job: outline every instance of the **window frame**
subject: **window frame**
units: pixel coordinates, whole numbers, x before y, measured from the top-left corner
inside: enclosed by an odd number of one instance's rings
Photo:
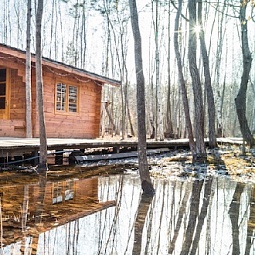
[[[80,86],[79,86],[76,84],[72,84],[67,82],[59,81],[55,83],[55,113],[62,114],[78,114],[79,112],[79,105],[80,99],[79,101],[80,90]],[[76,111],[71,111],[70,108],[70,88],[72,88],[72,87],[76,88],[76,98],[75,96],[76,102]],[[62,87],[60,92],[62,92],[61,96],[60,94],[60,100],[58,100],[59,95],[58,86],[60,85],[65,86],[65,90],[63,93],[63,89]],[[60,109],[58,109],[58,102],[60,105]],[[64,94],[66,94],[63,96],[62,94]],[[64,98],[64,102],[63,100]]]
[[[0,97],[3,98],[4,98],[4,103],[5,107],[0,109],[0,119],[10,119],[10,96],[11,78],[11,69],[8,68],[4,66],[0,66],[0,69],[5,69],[5,80],[3,80],[0,82],[1,84],[5,84],[5,93],[3,93]]]

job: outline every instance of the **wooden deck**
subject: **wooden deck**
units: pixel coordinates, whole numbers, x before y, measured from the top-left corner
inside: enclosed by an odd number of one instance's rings
[[[48,138],[47,142],[50,160],[53,156],[55,164],[63,164],[63,152],[70,152],[74,150],[85,150],[96,148],[98,149],[103,148],[108,149],[112,148],[112,151],[117,153],[122,149],[132,149],[133,153],[137,154],[137,139],[129,138],[125,140],[121,140],[114,137],[99,139],[64,139]],[[37,165],[40,146],[40,140],[37,138],[22,138],[4,137],[0,137],[0,165],[3,165],[23,162],[25,161],[33,165]],[[154,151],[158,149],[162,151],[168,149],[188,148],[189,146],[188,139],[177,139],[161,141],[158,141],[147,139],[147,149]],[[218,138],[218,144],[229,144],[242,145],[242,139],[238,138]],[[75,162],[84,160],[84,155],[81,159],[77,159],[78,154],[74,156],[76,158]],[[116,157],[123,158],[123,154],[118,156],[116,153],[111,153]],[[91,160],[95,160],[95,156],[93,154]],[[129,151],[128,155],[130,155]]]
[[[111,147],[115,148],[130,147],[137,147],[137,140],[135,139],[118,140],[114,138],[104,139],[64,139],[48,138],[47,140],[48,150],[78,149],[99,148],[107,148]],[[15,152],[29,152],[39,150],[40,142],[38,138],[20,138],[4,137],[0,137],[0,156],[6,152],[10,153]],[[147,140],[147,148],[170,148],[187,147],[189,146],[188,139],[174,139],[172,140],[157,141],[153,140]],[[230,144],[234,144],[238,145],[242,144],[242,139],[238,138],[218,138],[218,143]]]

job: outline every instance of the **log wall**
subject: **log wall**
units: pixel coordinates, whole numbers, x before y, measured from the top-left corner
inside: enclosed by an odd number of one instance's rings
[[[99,136],[100,120],[101,97],[102,89],[101,85],[94,82],[81,75],[80,78],[76,75],[55,69],[50,68],[43,66],[44,92],[44,102],[45,118],[47,137],[52,138],[95,138]],[[8,120],[0,119],[0,136],[9,137],[26,137],[25,120],[25,113],[26,109],[25,102],[25,61],[18,61],[14,58],[8,57],[5,59],[0,57],[0,66],[11,69],[10,88],[10,115]],[[55,110],[55,105],[56,83],[62,82],[68,85],[74,85],[78,87],[79,91],[78,113],[60,113]],[[32,115],[33,137],[39,137],[39,129],[37,112],[36,107],[36,90],[35,69],[33,66],[32,73]]]
[[[44,83],[44,100],[45,118],[47,137],[58,138],[95,138],[99,136],[100,118],[101,97],[102,87],[96,84],[92,81],[86,80],[81,78],[77,79],[74,75],[63,74],[63,76],[56,75],[53,71],[48,71],[47,69],[43,71]],[[55,111],[56,83],[63,83],[67,85],[72,85],[77,86],[79,91],[78,102],[78,112],[74,113],[62,112]],[[39,137],[39,132],[38,117],[35,110],[34,112],[34,137]],[[35,91],[33,91],[33,95],[35,96]]]

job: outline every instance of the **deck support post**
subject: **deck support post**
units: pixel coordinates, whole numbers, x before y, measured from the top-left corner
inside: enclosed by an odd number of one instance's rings
[[[32,153],[33,158],[34,156],[33,163],[35,166],[39,164],[39,154],[38,150],[34,150]]]
[[[64,154],[63,150],[55,150],[55,164],[58,165],[63,165],[63,154]]]
[[[114,147],[113,148],[113,152],[115,153],[119,153],[120,151],[120,147],[118,146]]]

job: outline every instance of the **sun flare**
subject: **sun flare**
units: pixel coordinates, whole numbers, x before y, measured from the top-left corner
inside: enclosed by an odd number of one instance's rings
[[[195,25],[194,28],[194,32],[198,35],[199,34],[201,30],[201,26],[199,25]]]

